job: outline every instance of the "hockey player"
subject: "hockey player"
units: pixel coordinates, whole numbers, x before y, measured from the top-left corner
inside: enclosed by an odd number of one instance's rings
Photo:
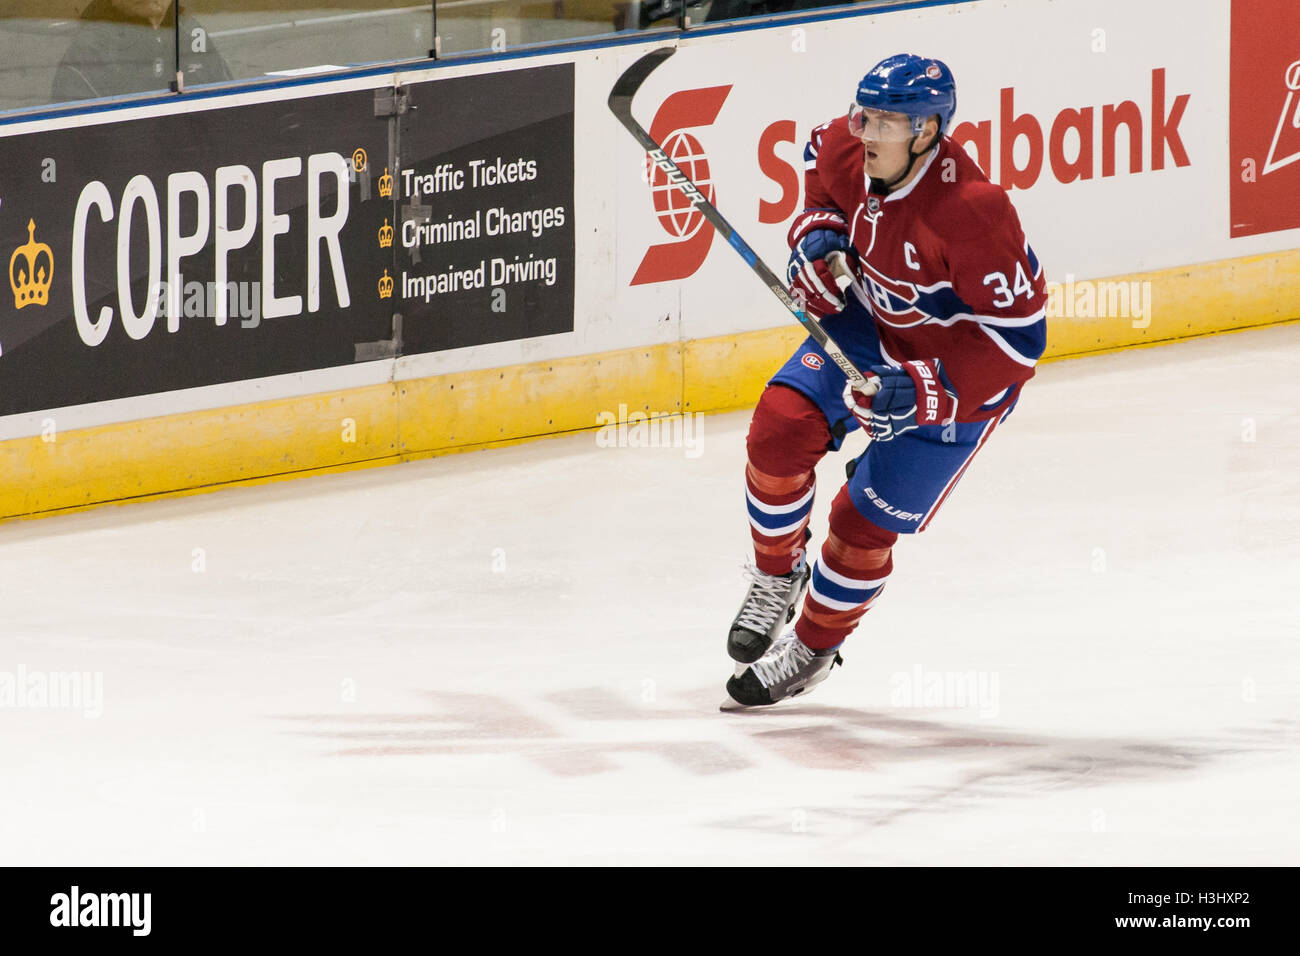
[[[893,569],[892,549],[899,535],[923,532],[995,428],[1011,413],[1045,346],[1045,278],[1009,199],[947,135],[957,98],[952,73],[941,60],[901,54],[881,61],[862,79],[848,113],[814,129],[805,151],[806,206],[790,227],[789,285],[858,367],[880,384],[872,398],[852,390],[843,374],[810,337],[769,382],[754,413],[747,440],[746,492],[756,562],[746,569],[751,585],[728,636],[727,653],[741,665],[726,687],[734,706],[766,705],[807,691],[830,675],[840,645],[879,596]],[[828,536],[810,569],[803,561],[818,461],[860,426],[872,439],[831,504]],[[849,269],[855,281],[841,294],[835,268]],[[794,629],[782,634],[806,589],[806,599]]]

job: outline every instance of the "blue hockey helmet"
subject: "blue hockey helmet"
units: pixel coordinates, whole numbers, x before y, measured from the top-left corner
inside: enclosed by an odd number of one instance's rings
[[[858,85],[855,101],[858,108],[906,114],[913,119],[913,133],[919,133],[926,119],[936,114],[940,117],[939,130],[940,136],[946,132],[956,107],[956,93],[955,80],[949,67],[940,60],[908,54],[898,54],[882,60],[869,71]]]

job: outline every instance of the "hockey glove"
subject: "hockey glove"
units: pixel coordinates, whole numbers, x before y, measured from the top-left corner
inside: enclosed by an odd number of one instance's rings
[[[900,369],[882,365],[869,367],[867,374],[880,379],[880,390],[870,398],[852,389],[851,383],[846,383],[843,395],[844,402],[873,440],[882,442],[923,425],[946,425],[955,420],[958,399],[942,368],[941,362],[937,359],[908,361]]]
[[[832,209],[808,209],[795,218],[787,238],[792,250],[788,265],[787,278],[792,296],[801,301],[807,311],[819,318],[842,311],[845,305],[834,276],[826,260],[831,253],[842,252],[852,260],[856,260],[856,253],[849,240],[849,228],[841,213]]]

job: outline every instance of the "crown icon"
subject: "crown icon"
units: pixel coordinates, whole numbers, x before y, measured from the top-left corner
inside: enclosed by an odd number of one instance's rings
[[[48,305],[48,295],[51,284],[54,264],[52,251],[47,244],[34,242],[35,220],[28,220],[29,239],[28,243],[15,249],[11,256],[9,268],[11,286],[14,296],[15,308],[20,309],[30,305]]]
[[[386,299],[391,297],[393,290],[394,282],[393,278],[389,276],[386,268],[385,268],[383,277],[379,280],[378,284],[379,298]]]
[[[384,198],[391,197],[393,188],[393,179],[386,166],[384,173],[378,180],[378,185],[379,195]]]
[[[393,242],[394,231],[388,221],[386,217],[384,224],[378,231],[379,248],[387,248],[392,246]]]

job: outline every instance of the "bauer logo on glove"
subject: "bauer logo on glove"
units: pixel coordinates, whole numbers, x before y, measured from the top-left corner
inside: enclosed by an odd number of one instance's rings
[[[900,369],[882,365],[870,367],[867,374],[880,380],[880,387],[874,396],[868,397],[853,389],[851,383],[846,383],[843,395],[845,404],[873,440],[883,442],[923,425],[947,425],[955,421],[958,399],[942,368],[942,363],[937,359],[905,362]]]
[[[905,363],[909,371],[915,370],[914,380],[918,383],[918,393],[922,400],[918,404],[919,411],[917,419],[919,425],[942,423],[940,416],[941,408],[939,396],[941,387],[934,372],[928,364],[922,361],[912,361]]]

